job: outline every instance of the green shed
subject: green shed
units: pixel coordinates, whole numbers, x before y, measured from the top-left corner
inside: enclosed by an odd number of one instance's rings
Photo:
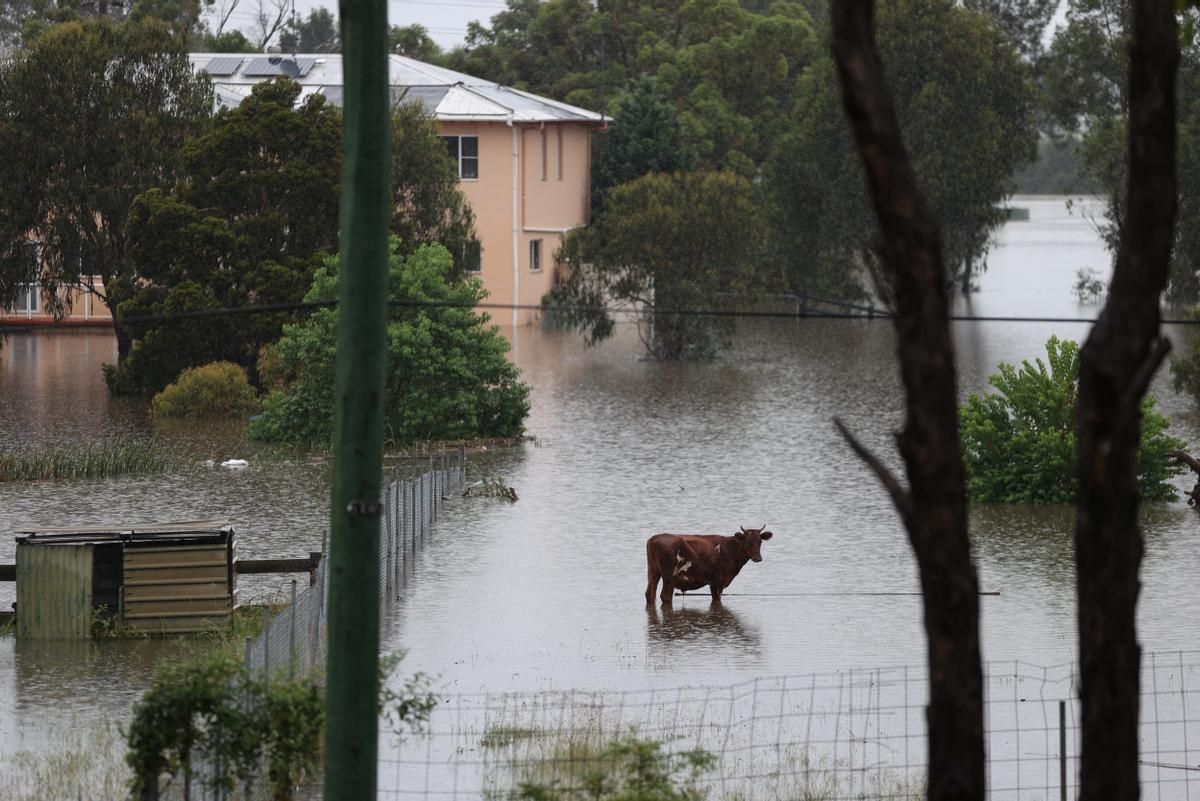
[[[119,619],[128,630],[151,633],[177,633],[198,631],[227,624],[237,604],[234,528],[226,521],[195,521],[172,523],[151,523],[120,527],[62,528],[18,531],[16,555],[16,616],[17,636],[30,639],[78,639],[90,637],[97,614]]]

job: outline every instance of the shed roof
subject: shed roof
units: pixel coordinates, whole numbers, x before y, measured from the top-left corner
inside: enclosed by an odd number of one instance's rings
[[[20,542],[68,543],[101,542],[195,535],[226,535],[232,531],[232,524],[226,520],[203,520],[195,521],[121,523],[104,526],[78,527],[24,527],[13,531]]]
[[[433,118],[445,121],[539,122],[569,122],[602,123],[606,118],[598,113],[399,55],[388,55],[388,64],[392,101],[417,100]],[[341,54],[304,54],[275,56],[193,53],[188,56],[195,69],[210,74],[218,107],[235,107],[249,95],[254,85],[275,75],[292,74],[302,88],[301,97],[320,93],[340,107],[344,96],[343,64]]]

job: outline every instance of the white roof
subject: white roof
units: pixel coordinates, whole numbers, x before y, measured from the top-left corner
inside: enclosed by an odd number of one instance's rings
[[[538,122],[603,122],[606,118],[594,112],[399,55],[388,55],[389,79],[393,101],[414,100],[421,102],[432,117],[444,121]],[[249,95],[253,86],[276,75],[289,74],[302,86],[301,98],[318,92],[340,107],[344,95],[342,58],[340,54],[306,54],[288,55],[192,53],[188,56],[194,68],[208,73],[213,83],[217,107],[235,107]]]

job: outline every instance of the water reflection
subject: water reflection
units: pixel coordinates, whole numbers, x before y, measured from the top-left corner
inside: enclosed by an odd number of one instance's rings
[[[757,626],[743,622],[741,618],[727,606],[719,602],[712,602],[702,606],[685,606],[680,599],[675,607],[646,606],[648,647],[653,656],[663,658],[693,650],[727,649],[760,658],[762,654],[762,636]]]

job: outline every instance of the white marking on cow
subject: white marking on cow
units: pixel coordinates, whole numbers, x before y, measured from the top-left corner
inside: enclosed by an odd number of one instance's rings
[[[716,548],[716,553],[719,554],[720,552],[720,544],[717,544],[715,550]]]
[[[678,576],[686,572],[691,566],[691,562],[689,561],[683,563],[682,566],[678,566],[675,570],[673,575]]]

